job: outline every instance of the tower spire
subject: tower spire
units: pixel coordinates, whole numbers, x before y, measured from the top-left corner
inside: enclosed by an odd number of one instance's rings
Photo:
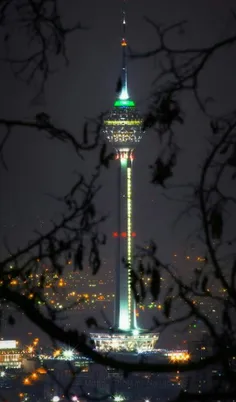
[[[125,100],[129,99],[128,89],[127,80],[127,54],[126,50],[127,46],[126,33],[126,0],[123,0],[122,13],[122,37],[121,41],[122,53],[122,66],[121,83],[122,81],[121,91],[119,97],[120,100]]]

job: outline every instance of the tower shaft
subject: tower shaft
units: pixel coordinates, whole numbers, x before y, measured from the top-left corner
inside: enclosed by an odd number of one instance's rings
[[[120,235],[118,240],[117,251],[116,286],[116,297],[115,320],[115,324],[119,329],[126,330],[131,330],[136,328],[135,303],[133,296],[131,285],[132,258],[133,254],[132,227],[132,152],[129,150],[121,150],[117,152],[119,157],[118,178],[118,226]]]

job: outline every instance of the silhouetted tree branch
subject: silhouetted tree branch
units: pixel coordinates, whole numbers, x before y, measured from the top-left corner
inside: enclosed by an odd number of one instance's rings
[[[0,24],[4,37],[6,53],[5,61],[9,63],[15,76],[23,80],[29,85],[34,81],[38,81],[39,87],[37,95],[41,95],[44,90],[45,84],[49,77],[55,70],[55,59],[63,59],[68,64],[66,41],[68,35],[78,30],[84,29],[79,21],[71,26],[66,26],[63,14],[61,11],[61,5],[58,0],[2,0],[0,6]],[[23,45],[21,55],[16,55],[15,39],[19,32],[18,40],[22,39]]]

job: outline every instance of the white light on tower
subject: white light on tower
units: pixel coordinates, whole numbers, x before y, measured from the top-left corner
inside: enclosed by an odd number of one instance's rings
[[[125,100],[129,99],[129,96],[128,91],[126,87],[124,87],[124,89],[123,87],[119,97],[120,100]]]

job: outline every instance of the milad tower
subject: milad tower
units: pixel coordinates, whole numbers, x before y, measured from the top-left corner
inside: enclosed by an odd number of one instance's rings
[[[134,101],[130,98],[128,90],[126,25],[127,25],[125,8],[123,6],[122,17],[122,36],[121,40],[122,58],[122,68],[118,95],[114,103],[113,108],[104,121],[102,132],[116,150],[116,161],[118,164],[118,180],[117,184],[118,200],[117,223],[117,232],[112,233],[117,242],[116,269],[115,316],[114,323],[114,327],[112,332],[91,334],[97,349],[106,351],[111,350],[119,351],[124,350],[128,351],[139,350],[152,350],[158,338],[158,334],[149,334],[138,328],[136,321],[136,306],[131,287],[131,272],[133,252],[133,238],[136,234],[133,232],[132,211],[132,176],[134,153],[134,148],[141,140],[143,133],[142,127],[143,121],[137,109]],[[122,3],[125,6],[125,0]],[[126,264],[123,261],[125,258]]]

